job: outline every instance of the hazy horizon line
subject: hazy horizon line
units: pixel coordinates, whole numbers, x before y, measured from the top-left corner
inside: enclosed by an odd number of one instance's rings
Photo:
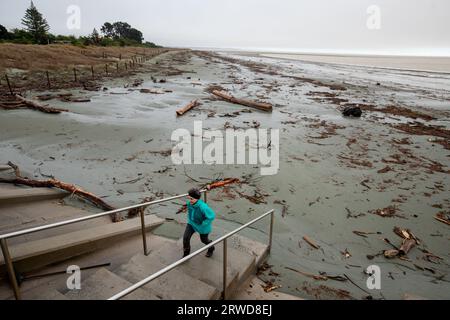
[[[217,51],[233,51],[259,53],[291,54],[306,55],[326,55],[361,56],[374,56],[397,57],[421,57],[444,58],[450,58],[450,48],[436,48],[432,53],[433,49],[426,52],[420,52],[425,50],[419,48],[403,49],[381,50],[359,49],[316,49],[280,48],[258,47],[220,47],[198,46],[177,46],[177,48],[188,48],[194,50]]]

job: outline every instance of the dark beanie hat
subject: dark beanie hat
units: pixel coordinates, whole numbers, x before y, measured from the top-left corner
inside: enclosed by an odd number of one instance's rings
[[[199,190],[195,188],[194,188],[190,190],[189,189],[188,195],[189,193],[189,196],[193,198],[198,200],[199,199],[201,198],[201,194]]]

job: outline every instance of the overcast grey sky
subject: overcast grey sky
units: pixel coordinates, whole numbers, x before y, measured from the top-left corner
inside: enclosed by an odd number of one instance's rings
[[[35,4],[48,20],[52,33],[83,35],[90,33],[95,26],[98,30],[105,21],[125,21],[142,31],[146,40],[167,46],[241,48],[258,48],[306,51],[326,50],[335,51],[364,51],[392,53],[405,53],[431,55],[439,54],[450,55],[450,0],[222,0],[34,0]],[[20,22],[25,10],[30,4],[30,0],[0,0],[0,23],[8,28],[21,27]],[[81,29],[67,29],[67,8],[71,5],[78,5],[81,11]],[[379,21],[377,12],[367,10],[373,4],[379,8]]]

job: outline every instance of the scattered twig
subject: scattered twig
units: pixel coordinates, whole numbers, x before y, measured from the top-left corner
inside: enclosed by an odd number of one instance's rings
[[[345,274],[344,275],[351,283],[364,292],[368,294],[370,294],[370,293],[359,286],[354,282]]]
[[[303,236],[303,240],[304,240],[311,246],[315,249],[320,249],[320,246],[319,246],[312,241],[309,237],[305,236]]]

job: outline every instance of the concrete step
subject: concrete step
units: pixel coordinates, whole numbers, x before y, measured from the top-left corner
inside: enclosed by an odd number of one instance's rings
[[[40,201],[20,203],[16,203],[5,206],[0,206],[0,234],[31,228],[67,220],[71,219],[84,217],[92,215],[94,212],[61,203],[57,200],[40,200]],[[88,221],[60,227],[39,232],[25,235],[13,238],[7,242],[11,245],[16,245],[25,242],[33,241],[45,238],[59,235],[75,231],[82,229],[89,228],[111,223],[111,216],[103,217]]]
[[[140,219],[130,219],[117,223],[111,223],[92,228],[87,228],[69,233],[14,245],[9,248],[17,271],[26,272],[37,270],[42,267],[103,248],[110,246],[124,238],[141,233],[141,228]],[[146,231],[150,230],[162,224],[166,221],[154,215],[146,216]],[[5,270],[3,257],[0,257],[0,267],[3,275]]]
[[[71,300],[105,300],[111,297],[132,285],[133,284],[104,268],[101,268],[93,275],[81,282],[81,290],[73,290],[66,293],[64,296]],[[124,298],[124,300],[159,300],[159,298],[148,290],[139,289]]]
[[[44,188],[16,188],[14,189],[1,189],[0,194],[0,205],[7,205],[19,202],[23,202],[36,201],[50,199],[60,199],[66,197],[68,193],[64,191],[56,189]]]
[[[228,244],[237,251],[251,255],[255,257],[255,262],[256,266],[260,266],[267,258],[269,253],[268,250],[269,249],[268,245],[262,243],[257,241],[252,240],[243,236],[238,235],[234,235],[228,239]]]
[[[239,285],[243,283],[250,275],[256,272],[256,257],[246,252],[242,252],[234,249],[232,243],[228,239],[229,244],[227,244],[227,263],[229,267],[231,267],[238,272],[238,281]],[[213,255],[210,259],[215,260],[218,264],[223,265],[223,242],[215,246],[215,251]],[[191,239],[191,248],[192,252],[193,252],[201,248],[205,244],[202,244],[198,235],[194,235]],[[181,249],[183,242],[181,238],[177,243]]]
[[[216,300],[220,298],[220,292],[215,288],[203,282],[192,277],[177,268],[154,280],[141,289],[149,290],[154,293],[160,298],[164,300]],[[147,256],[140,254],[133,257],[128,263],[123,265],[113,272],[132,283],[136,283],[167,266],[158,261],[153,253]]]
[[[112,264],[106,268],[113,273],[122,265],[127,263],[133,256],[143,252],[141,233],[116,242],[114,242],[114,246],[110,246],[94,252],[86,254],[54,264],[36,272],[25,274],[25,276],[34,276],[48,274],[55,272],[64,271],[70,266],[76,265],[82,268],[107,263]],[[24,292],[37,288],[43,292],[52,291],[58,291],[65,294],[68,290],[67,283],[68,273],[63,273],[57,275],[32,279],[23,282],[21,286],[21,291]],[[147,238],[148,249],[151,251],[157,249],[166,243],[174,243],[177,241],[148,233]],[[6,278],[0,281],[0,300],[14,299],[12,290]],[[83,270],[81,275],[83,281],[99,270],[99,268],[93,269]],[[40,299],[38,292],[36,292],[36,299]]]
[[[201,281],[213,287],[222,292],[223,288],[223,264],[214,259],[208,258],[203,254],[193,258],[176,268],[194,278]],[[152,258],[154,257],[158,262],[167,266],[181,259],[183,252],[182,247],[176,244],[168,244],[151,254]],[[239,274],[235,269],[230,266],[227,271],[227,289],[231,291],[235,290],[238,285],[238,278]]]
[[[255,262],[256,266],[260,266],[266,259],[268,255],[268,245],[248,238],[239,234],[235,234],[228,239],[228,246],[238,251],[251,255],[255,257]],[[215,226],[211,234],[210,239],[213,240],[228,233],[233,230],[226,230]]]
[[[39,287],[20,293],[22,294],[22,300],[68,300],[68,298],[55,289],[43,287],[39,286]]]

